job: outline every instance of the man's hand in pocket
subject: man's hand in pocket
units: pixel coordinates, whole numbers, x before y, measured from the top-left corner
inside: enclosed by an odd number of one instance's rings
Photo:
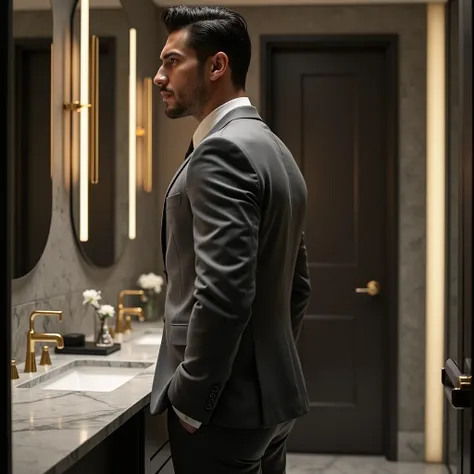
[[[187,423],[183,420],[180,417],[180,422],[184,428],[188,433],[193,434],[197,431],[197,428],[194,427]]]

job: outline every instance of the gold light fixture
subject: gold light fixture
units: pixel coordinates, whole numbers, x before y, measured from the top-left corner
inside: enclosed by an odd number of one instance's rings
[[[80,0],[80,40],[79,63],[80,72],[79,87],[79,100],[64,105],[65,110],[80,113],[79,120],[79,239],[83,242],[88,241],[89,178],[92,184],[97,184],[99,179],[98,132],[99,96],[99,40],[98,36],[92,36],[91,49],[89,43],[89,0]]]
[[[136,136],[137,132],[136,113],[136,46],[137,42],[136,29],[132,28],[129,31],[129,233],[129,239],[132,240],[136,238],[136,153]]]
[[[444,401],[443,386],[440,381],[439,372],[444,363],[445,287],[445,272],[446,268],[445,249],[445,227],[446,223],[445,212],[446,207],[445,185],[446,181],[445,156],[445,138],[446,134],[445,111],[446,100],[445,79],[445,4],[427,4],[427,130],[426,139],[427,149],[426,153],[427,181],[426,200],[427,212],[426,245],[426,349],[425,368],[426,372],[425,401],[425,461],[439,463],[443,461],[443,423]]]
[[[91,109],[90,132],[90,182],[96,185],[99,181],[99,150],[98,146],[99,142],[99,65],[99,39],[96,35],[92,36],[91,51]]]
[[[152,191],[153,183],[152,175],[153,171],[152,164],[152,95],[152,78],[146,77],[143,82],[143,103],[142,105],[143,127],[137,127],[136,136],[144,139],[144,143],[142,149],[142,178],[143,188],[145,192],[149,193]]]
[[[79,237],[80,241],[84,242],[88,241],[88,210],[89,202],[88,198],[89,172],[89,109],[92,105],[89,101],[89,0],[80,0],[80,82],[79,86],[80,90],[80,100],[64,105],[65,110],[80,113],[79,122],[79,230]]]
[[[51,75],[50,86],[50,174],[51,180],[53,175],[53,112],[54,102],[53,98],[54,90],[54,69],[53,52],[54,48],[52,43],[51,45],[50,50],[50,71]]]
[[[88,208],[89,204],[88,193],[89,163],[88,165],[89,151],[89,113],[88,109],[91,105],[89,102],[89,0],[81,0],[80,11],[80,101],[78,110],[80,114],[79,144],[80,148],[79,160],[80,164],[79,175],[80,213],[79,219],[80,235],[80,241],[88,241]]]

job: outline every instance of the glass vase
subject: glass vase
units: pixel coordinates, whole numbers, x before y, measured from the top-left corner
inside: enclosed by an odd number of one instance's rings
[[[99,347],[109,347],[113,345],[114,341],[110,333],[107,322],[105,319],[100,321],[99,329],[96,341],[96,345]]]
[[[153,291],[146,293],[145,300],[143,307],[143,315],[146,321],[152,322],[154,321],[158,321],[159,319],[158,305],[157,304],[156,295]]]

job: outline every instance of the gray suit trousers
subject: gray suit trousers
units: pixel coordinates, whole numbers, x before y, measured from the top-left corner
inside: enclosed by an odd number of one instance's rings
[[[188,433],[184,428],[174,410],[170,408],[168,412],[168,425],[170,445],[175,474],[286,474],[286,441],[294,425],[295,421],[286,422],[270,428],[250,429],[232,429],[211,425],[202,425],[200,429],[193,434]]]

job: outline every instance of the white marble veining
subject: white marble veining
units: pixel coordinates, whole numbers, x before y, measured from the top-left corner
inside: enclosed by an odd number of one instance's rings
[[[354,456],[341,456],[292,454],[287,455],[287,474],[449,474],[447,469],[442,464],[426,464],[418,462],[414,463],[404,462],[392,462],[380,457]]]
[[[108,356],[59,355],[51,351],[52,366],[46,370],[38,364],[38,371],[33,374],[24,374],[23,364],[18,366],[19,380],[12,381],[12,390],[13,474],[59,474],[63,472],[149,403],[149,397],[159,345],[146,345],[134,343],[149,331],[159,331],[159,323],[135,323],[131,335],[123,342],[120,350]],[[75,366],[98,364],[110,366],[138,366],[145,361],[151,363],[132,379],[111,392],[90,392],[43,390],[43,384],[35,384],[34,381],[68,368],[72,362]],[[31,388],[22,388],[18,387],[30,381],[34,383]]]

